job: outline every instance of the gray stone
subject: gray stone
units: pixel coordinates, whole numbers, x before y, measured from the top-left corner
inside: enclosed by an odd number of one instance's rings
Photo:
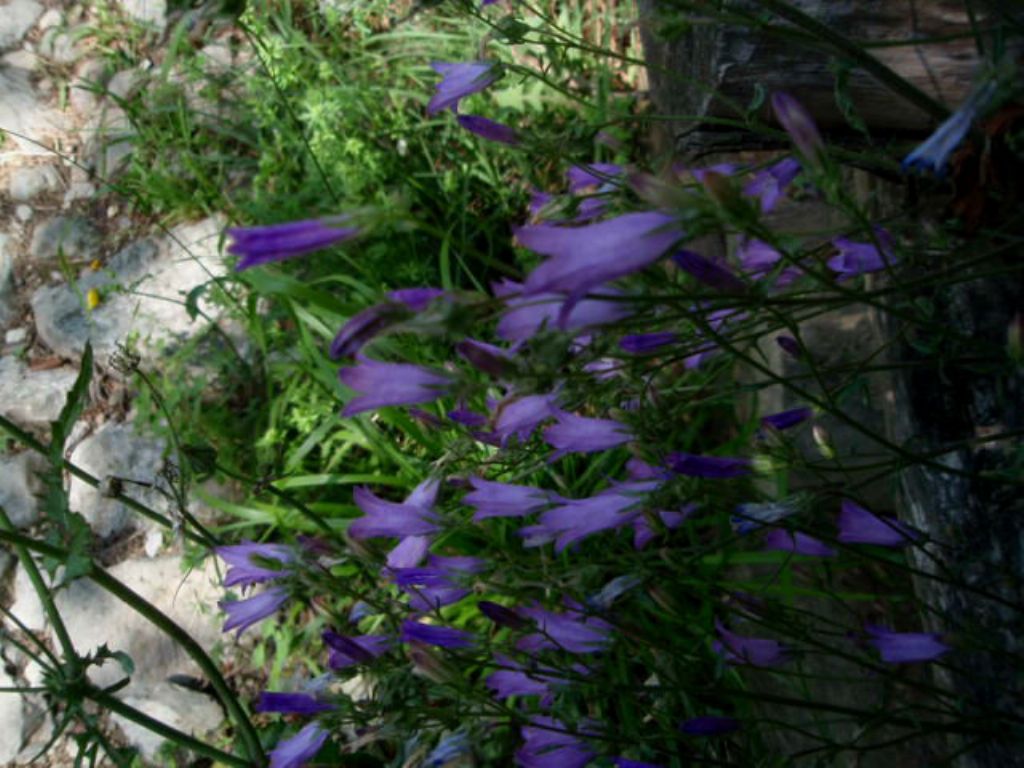
[[[43,12],[43,6],[35,0],[9,0],[4,6],[0,15],[0,49],[5,49],[17,46]]]
[[[14,314],[14,306],[16,298],[13,292],[14,285],[13,280],[13,272],[14,260],[11,245],[11,237],[4,233],[0,233],[0,325],[6,324]]]
[[[56,8],[51,8],[44,13],[40,18],[37,26],[40,30],[44,31],[61,25],[63,21],[63,16],[60,10]]]
[[[56,140],[63,136],[67,126],[67,120],[64,114],[53,105],[39,98],[30,81],[30,71],[17,66],[0,67],[0,122],[17,147],[17,154],[34,156],[43,155],[51,157]]]
[[[28,451],[10,456],[0,456],[0,505],[17,528],[24,528],[33,524],[38,519],[39,504],[37,497],[42,491],[42,485],[36,474],[45,468],[45,463],[35,454]]]
[[[15,214],[17,219],[22,222],[28,222],[32,217],[34,212],[30,206],[23,204],[15,206]]]
[[[61,251],[69,260],[90,260],[96,257],[96,250],[100,241],[99,235],[89,221],[83,218],[58,216],[37,225],[33,234],[29,249],[29,254],[33,260],[40,261],[55,259]]]
[[[46,620],[44,609],[25,568],[19,562],[15,573],[13,593],[14,597],[10,610],[20,623],[30,631],[37,632],[45,630]],[[48,580],[46,573],[42,572],[44,580]]]
[[[125,703],[175,728],[195,736],[201,736],[218,726],[223,718],[223,712],[218,703],[206,695],[163,682],[155,685],[134,696],[124,697]],[[118,715],[113,715],[112,719],[121,729],[129,743],[137,748],[144,759],[153,760],[164,741],[162,737]]]
[[[164,464],[163,456],[165,445],[163,441],[137,434],[131,425],[108,422],[76,446],[70,458],[73,463],[101,480],[112,477],[121,479],[125,494],[143,504],[164,514],[169,512],[169,500],[156,489],[165,483],[159,474]],[[71,509],[82,514],[100,538],[105,539],[126,530],[151,527],[156,524],[114,499],[108,497],[76,477],[71,477],[69,493],[69,501]]]
[[[77,67],[76,75],[71,84],[69,95],[69,100],[73,109],[82,114],[89,114],[95,109],[99,101],[99,94],[92,89],[102,87],[106,78],[106,65],[100,60],[93,59],[84,62]]]
[[[189,291],[226,272],[218,245],[222,224],[219,219],[212,218],[197,223],[175,227],[170,236],[157,241],[141,240],[124,249],[109,261],[105,270],[98,272],[86,271],[74,288],[65,285],[38,289],[31,299],[38,335],[49,347],[62,356],[79,358],[87,340],[91,340],[98,361],[103,365],[119,344],[132,335],[139,341],[138,348],[145,362],[158,360],[166,346],[184,341],[202,330],[203,322],[192,322],[183,304]],[[104,289],[103,303],[87,314],[79,299],[91,288]],[[216,314],[216,309],[202,298],[198,305],[207,314]]]
[[[113,75],[106,87],[108,92],[119,99],[127,99],[141,84],[145,77],[145,73],[137,69],[129,69],[120,71]]]
[[[125,13],[136,21],[153,25],[162,30],[166,24],[167,0],[119,0],[119,4]]]
[[[23,327],[18,327],[6,331],[4,339],[6,344],[11,345],[17,345],[26,341],[28,336],[28,330]]]
[[[70,390],[77,376],[77,371],[69,367],[32,371],[13,355],[0,358],[0,405],[0,414],[24,427],[33,428],[45,428],[58,417]]]
[[[81,132],[85,142],[83,153],[83,162],[87,165],[93,167],[100,178],[108,178],[118,173],[124,166],[131,155],[133,130],[127,115],[119,106],[108,104],[93,116]]]
[[[23,721],[21,696],[8,693],[0,693],[0,764],[9,765],[21,749]],[[10,687],[19,684],[0,667],[0,687]]]
[[[13,169],[10,175],[8,185],[9,194],[12,200],[22,202],[30,200],[43,193],[55,191],[60,187],[61,181],[59,174],[53,165],[35,165]]]
[[[55,27],[45,31],[39,45],[39,55],[52,60],[59,64],[72,64],[82,55],[82,49],[70,31]]]

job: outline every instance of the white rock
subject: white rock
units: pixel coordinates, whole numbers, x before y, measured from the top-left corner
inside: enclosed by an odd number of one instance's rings
[[[32,631],[42,631],[46,624],[46,617],[40,600],[24,567],[19,562],[15,574],[13,592],[13,603],[10,609],[11,613],[26,627]],[[48,580],[46,573],[41,571],[44,580]]]
[[[161,682],[139,695],[124,697],[126,703],[171,726],[195,736],[201,736],[217,727],[223,718],[223,712],[218,703],[204,694]],[[113,715],[112,720],[121,728],[129,743],[136,747],[144,759],[153,760],[164,741],[162,737],[119,715]]]
[[[0,71],[0,125],[7,129],[22,155],[39,155],[52,156],[53,141],[62,136],[67,127],[67,120],[64,114],[46,101],[40,101],[31,83],[29,71],[18,67],[2,67]]]
[[[153,558],[158,554],[163,547],[163,533],[158,529],[153,529],[146,533],[144,544],[144,550],[147,557]]]
[[[15,210],[15,214],[18,220],[25,222],[29,221],[32,217],[34,212],[30,205],[21,204],[16,206]]]
[[[161,30],[165,27],[167,6],[166,0],[118,0],[121,7],[125,13],[137,21],[154,25]]]
[[[5,343],[9,345],[15,345],[23,343],[28,338],[28,330],[22,326],[17,328],[13,328],[5,332]]]
[[[148,486],[158,486],[164,483],[159,474],[164,464],[163,453],[165,446],[163,441],[136,434],[131,424],[107,423],[77,445],[70,456],[72,462],[101,480],[110,477],[120,478],[126,495],[163,514],[168,512],[169,502],[160,492]],[[69,501],[71,509],[82,514],[98,537],[105,539],[126,529],[150,528],[156,524],[77,478],[72,476],[69,492]]]
[[[81,158],[85,164],[93,167],[101,178],[108,178],[122,170],[131,154],[133,130],[126,113],[118,106],[108,103],[93,116],[80,133],[85,140]]]
[[[12,761],[21,749],[23,721],[22,708],[22,696],[8,693],[1,693],[0,698],[0,764],[7,765]],[[9,687],[16,686],[17,682],[8,675],[4,670],[0,667],[0,687]]]
[[[70,64],[76,61],[82,54],[82,48],[70,32],[56,27],[45,31],[40,41],[39,48],[39,54],[60,64]]]
[[[63,20],[62,12],[56,8],[52,8],[43,13],[39,20],[38,25],[40,30],[44,31],[54,27],[60,26]]]
[[[46,464],[30,451],[10,456],[0,456],[0,503],[16,528],[24,528],[33,524],[38,517],[39,505],[37,497],[42,491],[42,485],[36,474],[44,469]]]
[[[82,114],[88,114],[96,108],[99,100],[99,94],[93,89],[103,86],[106,74],[106,65],[98,59],[91,59],[77,66],[75,79],[72,81],[69,92],[69,100],[73,109]]]
[[[106,87],[108,92],[117,98],[124,99],[128,98],[132,93],[141,83],[145,77],[144,73],[137,69],[126,69],[118,72],[111,78]]]
[[[35,0],[11,0],[4,5],[3,10],[0,14],[0,49],[10,48],[18,44],[43,12],[43,6]]]
[[[13,200],[22,202],[30,200],[43,193],[55,191],[60,187],[61,179],[55,167],[51,165],[36,165],[32,166],[17,168],[12,171],[9,177],[8,186],[9,195]]]
[[[14,314],[14,308],[15,298],[13,294],[13,276],[14,259],[11,236],[0,232],[0,325],[7,323]]]
[[[195,224],[181,225],[172,230],[171,236],[158,241],[141,240],[125,248],[108,262],[105,269],[98,272],[86,271],[78,282],[77,291],[68,286],[45,287],[37,290],[31,299],[38,334],[47,345],[61,356],[79,358],[86,342],[91,339],[97,360],[103,364],[117,348],[117,344],[133,334],[139,339],[139,350],[144,360],[150,362],[159,358],[164,347],[187,339],[203,329],[203,323],[191,321],[184,305],[188,292],[227,272],[218,245],[222,221],[212,218]],[[86,317],[79,298],[80,292],[117,284],[132,287],[134,292],[118,293],[108,292],[103,302]],[[217,309],[201,297],[199,305],[207,314],[216,315]]]
[[[32,371],[13,355],[0,358],[0,404],[0,414],[24,427],[48,427],[49,423],[58,417],[77,376],[77,371],[69,367]]]

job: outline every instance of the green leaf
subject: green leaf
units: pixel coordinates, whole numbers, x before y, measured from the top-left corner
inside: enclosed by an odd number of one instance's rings
[[[93,363],[93,354],[91,343],[87,341],[82,358],[79,373],[73,386],[68,394],[63,408],[57,420],[52,423],[50,450],[51,460],[57,465],[61,465],[64,451],[64,445],[70,432],[81,413],[85,404],[92,375]]]

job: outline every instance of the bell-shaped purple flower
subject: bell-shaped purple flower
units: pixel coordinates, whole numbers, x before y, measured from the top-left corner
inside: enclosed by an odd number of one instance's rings
[[[867,242],[855,242],[843,237],[834,238],[832,243],[839,251],[838,255],[828,259],[827,266],[837,274],[837,279],[841,280],[867,273],[883,270],[895,263],[895,258],[892,251],[892,238],[884,230],[878,229],[877,234],[878,244]]]
[[[515,754],[516,764],[520,768],[583,768],[596,757],[596,753],[583,741],[576,736],[566,731],[563,724],[551,717],[532,717],[533,725],[523,726],[521,730],[523,744]]]
[[[773,210],[784,195],[786,190],[799,173],[801,169],[799,162],[793,158],[785,158],[758,173],[744,186],[743,192],[746,196],[759,198],[761,213],[767,213]]]
[[[497,656],[495,660],[500,668],[488,676],[485,684],[494,694],[495,698],[503,701],[513,696],[527,696],[538,695],[547,698],[551,693],[551,686],[564,683],[564,679],[558,676],[555,670],[541,666],[534,669],[528,669],[509,657]]]
[[[340,369],[339,374],[340,381],[350,388],[363,394],[350,400],[342,411],[342,415],[347,417],[386,406],[409,405],[433,401],[447,394],[453,383],[451,377],[413,364],[380,362],[363,357],[356,366]]]
[[[526,441],[543,422],[553,417],[558,413],[557,404],[557,395],[553,393],[542,395],[531,395],[507,398],[496,406],[494,433],[500,440],[502,445],[506,445],[513,435],[521,443]]]
[[[475,642],[472,633],[452,628],[429,624],[410,619],[403,622],[401,626],[401,638],[403,642],[410,642],[436,646],[444,648],[463,648],[472,646]]]
[[[824,557],[833,557],[837,554],[835,550],[818,539],[800,532],[793,532],[778,528],[774,528],[765,537],[765,550],[772,551],[782,551],[800,555]]]
[[[580,298],[593,288],[643,269],[657,261],[683,236],[672,216],[658,212],[625,213],[616,218],[577,228],[543,224],[523,226],[515,230],[516,239],[525,247],[550,258],[530,273],[525,282],[525,294],[530,295],[547,292],[565,293]]]
[[[633,521],[634,533],[634,549],[640,550],[646,547],[655,537],[655,532],[647,515],[640,515]],[[664,510],[657,513],[658,518],[663,526],[668,530],[673,530],[683,524],[697,507],[694,502],[677,511]]]
[[[663,768],[660,765],[643,761],[634,760],[620,756],[613,759],[614,768]]]
[[[381,635],[344,636],[332,630],[325,630],[322,634],[322,639],[329,649],[328,666],[334,671],[361,664],[370,664],[378,657],[390,650],[394,643],[393,637]]]
[[[316,756],[328,738],[329,734],[318,722],[311,722],[302,728],[295,736],[279,742],[270,755],[270,768],[299,768]]]
[[[631,441],[634,437],[629,427],[616,420],[583,417],[560,410],[557,414],[557,423],[544,429],[544,440],[556,450],[548,460],[553,461],[569,453],[589,453],[603,451]]]
[[[801,359],[804,355],[801,345],[795,338],[787,335],[780,335],[775,338],[777,344],[786,354],[795,359]]]
[[[437,517],[429,507],[409,502],[399,503],[381,500],[365,487],[357,487],[353,493],[354,502],[363,511],[365,516],[355,520],[349,525],[348,534],[354,539],[359,540],[381,537],[399,537],[428,535],[438,531]]]
[[[510,145],[519,145],[520,140],[515,130],[508,126],[481,116],[463,114],[456,117],[458,124],[465,129],[487,140]]]
[[[603,651],[611,642],[612,626],[602,619],[586,616],[577,610],[570,609],[563,613],[558,613],[535,605],[531,607],[518,609],[519,614],[536,622],[539,632],[522,637],[516,644],[518,650],[529,652],[558,648],[574,654],[587,654]]]
[[[790,94],[783,92],[774,92],[770,100],[773,111],[780,124],[788,134],[804,160],[813,163],[819,162],[821,155],[824,151],[824,143],[816,125],[810,113]]]
[[[456,344],[456,350],[460,356],[480,371],[496,378],[501,378],[510,374],[516,368],[510,351],[485,342],[472,339],[465,339]]]
[[[630,524],[641,514],[644,497],[658,487],[658,481],[634,481],[617,485],[587,499],[570,500],[541,514],[539,524],[549,535],[555,538],[555,550],[560,553],[569,545],[600,532],[617,529]]]
[[[800,511],[800,499],[795,497],[779,501],[752,503],[745,503],[737,505],[735,514],[731,520],[733,527],[739,535],[745,535],[764,526],[765,524],[776,523],[793,515]]]
[[[352,316],[337,333],[329,348],[329,357],[334,360],[355,355],[364,345],[374,338],[382,331],[408,316],[407,308],[398,303],[388,302],[371,306]]]
[[[471,746],[466,733],[460,731],[448,735],[441,739],[422,764],[423,768],[443,768],[461,756],[470,752]]]
[[[630,334],[622,337],[619,342],[619,347],[629,354],[640,355],[655,351],[669,345],[677,343],[680,339],[679,334],[672,332],[653,332],[640,334]]]
[[[507,308],[498,323],[497,334],[501,339],[514,342],[528,340],[542,329],[574,332],[585,328],[617,322],[633,313],[633,309],[629,301],[623,300],[621,293],[610,289],[604,289],[594,298],[585,298],[578,301],[568,302],[565,297],[556,293],[541,293],[524,295],[522,285],[509,279],[493,285],[495,295],[503,299]]]
[[[884,663],[911,663],[933,661],[952,649],[941,641],[941,635],[936,633],[900,633],[878,626],[867,626],[866,630],[871,636],[870,641],[878,650]]]
[[[771,245],[761,240],[744,238],[737,247],[736,255],[743,269],[751,278],[762,279],[774,270],[782,259],[782,254]],[[779,273],[774,283],[774,287],[780,288],[786,287],[803,274],[801,270],[793,266],[786,266]]]
[[[584,166],[572,166],[566,173],[569,189],[573,193],[578,193],[592,187],[600,188],[607,184],[611,183],[612,178],[621,176],[623,172],[622,166],[610,163],[591,163]]]
[[[895,548],[905,546],[918,538],[917,532],[894,518],[876,515],[851,501],[844,499],[841,503],[841,509],[838,521],[838,542],[848,544],[871,544],[879,546]]]
[[[480,61],[451,63],[435,61],[430,66],[443,77],[427,107],[427,115],[432,116],[447,108],[457,109],[459,101],[465,97],[483,90],[497,80],[500,71],[493,62]]]
[[[516,611],[491,601],[482,600],[477,603],[477,607],[485,616],[498,625],[514,629],[524,629],[530,626],[530,622],[520,617]]]
[[[722,479],[733,478],[748,475],[751,471],[751,462],[748,458],[708,456],[692,454],[681,452],[675,452],[668,455],[666,463],[669,469],[678,474],[695,477]]]
[[[391,569],[416,567],[421,562],[428,552],[432,539],[426,535],[413,535],[404,537],[388,554],[386,560],[386,566]]]
[[[699,281],[715,289],[729,293],[738,294],[746,292],[746,285],[727,268],[708,259],[692,251],[684,249],[673,254],[672,259],[676,265]]]
[[[806,407],[800,407],[762,417],[761,422],[764,427],[769,427],[776,430],[785,430],[796,426],[805,421],[813,416],[813,409]]]
[[[260,695],[254,707],[254,712],[273,712],[285,714],[293,714],[310,715],[335,709],[335,705],[322,701],[311,695],[306,693],[276,692],[269,692],[263,691]]]
[[[391,301],[403,304],[412,312],[422,312],[436,299],[445,295],[445,290],[433,287],[412,287],[390,291],[386,297]]]
[[[473,487],[472,491],[463,497],[462,502],[476,509],[472,519],[476,521],[494,517],[522,517],[542,509],[559,500],[557,494],[529,486],[489,481],[473,476],[470,481]]]
[[[230,566],[225,577],[224,586],[229,587],[238,585],[249,586],[289,575],[290,570],[287,566],[295,560],[295,552],[290,546],[276,544],[262,544],[249,541],[236,545],[222,546],[215,548],[215,552]],[[278,568],[260,564],[251,558],[256,557],[279,563]]]
[[[357,227],[343,225],[350,220],[346,215],[320,219],[313,219],[266,226],[228,228],[227,233],[233,239],[227,248],[228,253],[241,256],[234,269],[239,272],[252,267],[268,263],[281,261],[307,254],[355,237],[359,231]]]
[[[903,159],[902,166],[905,173],[910,170],[929,171],[941,177],[944,173],[950,155],[960,145],[980,111],[984,109],[997,92],[997,82],[989,81],[980,87],[976,87],[962,105],[948,118],[920,145]]]
[[[680,726],[680,730],[687,735],[705,737],[719,736],[734,732],[739,729],[740,725],[739,721],[731,717],[715,716],[701,716],[685,720]]]
[[[752,666],[765,667],[775,666],[785,662],[788,658],[788,650],[780,643],[773,639],[740,636],[726,629],[721,623],[716,621],[719,639],[713,642],[713,650],[729,664],[747,664]]]
[[[237,628],[239,635],[249,627],[258,622],[274,614],[286,601],[288,597],[288,591],[283,587],[277,586],[268,589],[261,593],[243,600],[229,601],[221,601],[217,604],[227,614],[228,618],[223,627],[222,631],[226,632]]]
[[[486,562],[479,558],[468,556],[439,556],[433,555],[429,558],[427,566],[394,570],[395,580],[401,589],[409,594],[411,607],[418,611],[432,611],[444,606],[457,602],[469,594],[470,590],[466,586],[468,577],[483,570]]]

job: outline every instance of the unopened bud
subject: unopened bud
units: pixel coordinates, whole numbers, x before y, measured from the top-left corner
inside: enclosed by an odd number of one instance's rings
[[[829,459],[834,459],[837,454],[832,443],[830,435],[826,429],[818,423],[812,426],[812,433],[814,441],[819,451],[824,458]]]
[[[812,117],[805,107],[790,94],[783,92],[775,92],[771,98],[772,108],[779,123],[789,135],[803,159],[820,166],[825,146],[819,131]]]

